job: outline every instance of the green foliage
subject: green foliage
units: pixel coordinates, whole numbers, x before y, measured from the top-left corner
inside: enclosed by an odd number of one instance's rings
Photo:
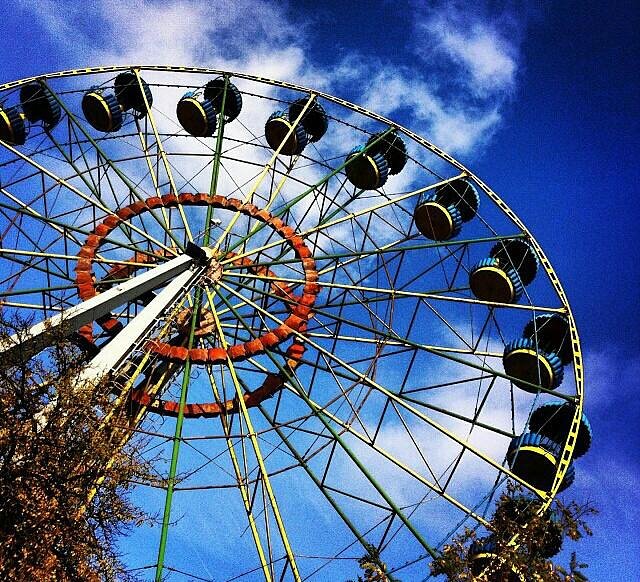
[[[483,580],[490,582],[516,582],[520,581],[553,582],[584,582],[588,580],[582,571],[588,565],[578,561],[574,552],[567,568],[553,562],[551,558],[559,551],[564,539],[578,540],[586,535],[593,535],[586,520],[597,512],[589,502],[581,505],[573,501],[566,504],[556,498],[551,509],[539,514],[540,503],[522,495],[521,488],[510,484],[498,500],[494,514],[490,521],[490,535],[479,538],[476,530],[466,529],[444,548],[440,557],[431,563],[431,573],[435,576],[444,575],[448,582]],[[493,544],[483,557],[480,552],[474,554],[474,548],[487,548],[486,543],[489,538]]]

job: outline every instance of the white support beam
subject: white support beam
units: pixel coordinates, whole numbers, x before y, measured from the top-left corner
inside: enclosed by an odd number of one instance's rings
[[[134,318],[119,332],[115,340],[108,343],[89,363],[80,373],[74,382],[80,390],[84,384],[96,385],[125,359],[131,355],[135,345],[142,339],[153,326],[161,315],[167,315],[175,303],[186,294],[208,268],[208,264],[194,264],[192,268],[183,272],[176,277]]]
[[[118,284],[104,292],[99,294],[52,317],[31,327],[28,331],[17,334],[0,341],[0,354],[7,356],[18,351],[22,357],[28,357],[47,345],[49,336],[60,326],[64,326],[65,333],[72,333],[78,330],[83,326],[109,313],[116,308],[145,294],[186,272],[194,261],[192,256],[185,254],[176,257],[141,274],[125,282]]]
[[[72,389],[78,391],[88,388],[93,388],[103,380],[134,351],[136,344],[145,337],[161,315],[167,315],[179,299],[185,295],[202,276],[209,266],[207,261],[194,262],[189,269],[191,258],[187,257],[186,267],[137,315],[118,333],[117,337],[108,343],[80,372],[74,379]],[[57,405],[56,397],[34,416],[39,430],[46,426],[50,412]]]

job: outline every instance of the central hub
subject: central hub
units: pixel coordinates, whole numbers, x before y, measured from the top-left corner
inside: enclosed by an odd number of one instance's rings
[[[214,284],[220,280],[222,276],[223,272],[223,267],[217,259],[213,258],[210,261],[209,266],[207,270],[204,275],[206,283],[210,284]]]
[[[214,314],[208,309],[202,308],[200,311],[200,316],[194,331],[194,337],[205,337],[216,333],[215,320]],[[193,312],[191,308],[185,308],[178,313],[175,319],[175,325],[181,335],[188,338],[191,328]]]

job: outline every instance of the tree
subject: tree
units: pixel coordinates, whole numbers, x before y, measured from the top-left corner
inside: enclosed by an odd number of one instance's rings
[[[592,533],[586,521],[588,517],[597,513],[589,502],[581,505],[573,501],[566,504],[558,499],[554,500],[552,508],[539,515],[540,502],[531,497],[523,495],[521,487],[510,484],[497,502],[495,511],[490,521],[491,534],[479,538],[475,529],[466,529],[444,548],[440,557],[431,563],[431,575],[445,575],[448,582],[459,581],[485,580],[489,582],[517,582],[521,580],[543,582],[582,582],[588,580],[582,571],[587,565],[579,562],[574,553],[569,564],[566,568],[549,560],[560,551],[563,541],[567,537],[575,541]],[[517,535],[516,543],[509,542]]]
[[[128,528],[148,518],[128,501],[131,480],[145,477],[147,466],[136,459],[134,444],[123,445],[114,426],[126,424],[126,412],[123,407],[105,423],[105,412],[112,406],[113,395],[102,387],[84,386],[80,390],[73,381],[85,360],[83,352],[63,337],[62,333],[51,336],[52,346],[28,360],[0,358],[0,579],[16,581],[53,580],[60,581],[129,579],[116,551],[115,539]],[[0,338],[6,338],[14,333],[23,334],[27,326],[23,321],[9,325],[0,322]]]
[[[368,544],[366,547],[366,553],[357,561],[360,567],[363,571],[365,577],[358,576],[357,582],[401,582],[387,572],[386,564],[382,561],[378,550],[375,546]]]

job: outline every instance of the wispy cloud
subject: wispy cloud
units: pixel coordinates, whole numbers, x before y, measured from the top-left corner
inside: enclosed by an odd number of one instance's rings
[[[200,65],[252,73],[267,77],[289,80],[335,92],[405,124],[453,153],[467,154],[486,143],[500,125],[504,103],[515,87],[520,66],[518,21],[512,14],[488,9],[489,4],[481,3],[473,9],[450,3],[425,8],[421,3],[413,5],[413,29],[409,33],[406,62],[412,66],[398,67],[385,54],[363,55],[356,48],[330,65],[319,65],[304,48],[311,44],[313,32],[287,5],[258,0],[210,3],[197,0],[176,0],[160,3],[145,0],[129,3],[101,0],[88,7],[69,2],[52,2],[48,0],[21,0],[20,5],[32,14],[51,35],[72,50],[77,65],[117,63]],[[75,39],[70,48],[68,38]]]
[[[442,57],[447,58],[458,67],[458,71],[452,71],[454,80],[473,95],[482,98],[488,98],[511,93],[515,87],[520,62],[519,49],[521,21],[508,11],[492,12],[482,3],[476,3],[471,10],[467,4],[455,2],[443,5],[418,8],[422,13],[422,17],[418,20],[417,29],[422,33],[419,37],[429,41],[421,43],[418,52],[426,60]]]
[[[70,0],[17,0],[17,4],[73,55],[75,66],[115,64],[155,64],[200,66],[251,72],[274,78],[298,78],[304,58],[303,44],[298,40],[304,36],[304,25],[290,18],[281,5],[259,0],[222,1],[214,4],[198,0],[175,0],[164,2],[141,0],[131,3],[100,0],[89,5],[81,5]]]

